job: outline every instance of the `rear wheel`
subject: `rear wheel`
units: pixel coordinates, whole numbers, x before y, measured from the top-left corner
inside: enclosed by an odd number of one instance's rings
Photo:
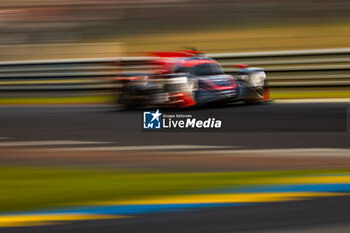
[[[137,106],[137,104],[135,100],[136,95],[137,97],[137,92],[135,86],[133,85],[126,84],[122,89],[120,94],[119,95],[117,102],[121,105],[126,108],[133,108]]]

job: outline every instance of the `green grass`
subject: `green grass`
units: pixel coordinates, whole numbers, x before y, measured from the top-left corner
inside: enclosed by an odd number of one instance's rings
[[[350,170],[327,171],[323,170],[295,171],[264,172],[198,173],[166,173],[143,171],[109,170],[77,169],[42,167],[10,166],[2,166],[0,169],[0,212],[16,211],[23,210],[33,210],[42,208],[81,205],[91,202],[113,200],[125,200],[157,195],[164,195],[177,194],[185,192],[230,186],[258,184],[269,182],[273,183],[273,179],[279,177],[318,174],[324,174],[333,172],[349,172]]]

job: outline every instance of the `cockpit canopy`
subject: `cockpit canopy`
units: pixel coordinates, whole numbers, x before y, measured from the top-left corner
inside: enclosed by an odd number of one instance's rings
[[[218,75],[222,74],[224,73],[220,65],[215,61],[211,59],[205,58],[206,59],[197,58],[191,59],[185,59],[179,63],[174,66],[174,73],[190,73],[197,76]]]

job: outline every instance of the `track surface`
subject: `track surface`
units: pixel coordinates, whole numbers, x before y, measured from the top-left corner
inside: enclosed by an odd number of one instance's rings
[[[349,114],[345,117],[343,113],[328,114],[333,111],[346,110],[350,103],[307,103],[289,104],[272,103],[262,105],[248,106],[238,105],[222,108],[211,108],[187,111],[182,113],[189,113],[199,117],[216,116],[221,116],[230,127],[228,132],[187,132],[183,133],[179,132],[142,132],[141,127],[142,111],[123,111],[110,106],[91,107],[87,106],[75,107],[60,106],[56,107],[0,107],[0,137],[8,137],[15,141],[52,140],[67,140],[116,142],[118,146],[137,145],[205,145],[238,146],[245,149],[262,148],[313,148],[318,147],[327,148],[350,148],[350,135],[346,131],[346,123],[349,119]]]
[[[235,146],[241,149],[311,148],[350,148],[350,136],[344,124],[343,116],[333,114],[326,118],[322,116],[332,109],[348,108],[348,103],[295,103],[282,104],[273,103],[259,106],[244,106],[238,105],[230,107],[192,110],[200,116],[206,116],[211,113],[215,113],[224,117],[231,117],[233,122],[239,126],[237,131],[221,132],[212,133],[208,132],[200,133],[158,133],[141,131],[141,111],[122,111],[110,106],[92,106],[70,107],[65,106],[33,107],[0,107],[0,114],[1,142],[13,141],[70,140],[107,142],[117,146],[164,145],[196,145]],[[350,232],[350,197],[333,197],[313,200],[234,207],[209,208],[178,212],[142,215],[127,219],[103,220],[80,222],[74,222],[58,225],[35,227],[11,228],[3,228],[0,232],[82,232],[86,233],[93,232],[226,232]],[[254,125],[252,116],[258,116],[264,123],[264,128],[250,128],[246,133],[244,126]],[[281,125],[290,122],[285,132],[279,131],[264,132],[264,129],[273,127],[277,124]],[[324,132],[317,132],[320,124],[333,125],[329,128],[324,128]],[[297,132],[292,132],[294,128],[298,128]],[[349,114],[345,120],[349,121]],[[304,125],[304,130],[299,125]],[[339,132],[328,132],[334,130]]]
[[[159,233],[166,232],[173,233],[182,232],[186,233],[233,232],[301,232],[309,233],[314,232],[327,232],[331,233],[336,232],[342,233],[349,232],[350,226],[350,215],[349,211],[350,205],[350,197],[338,197],[332,198],[304,201],[267,204],[249,206],[235,207],[208,208],[183,212],[160,213],[144,215],[137,215],[131,218],[110,220],[84,221],[69,223],[58,225],[35,227],[11,228],[3,228],[1,232],[12,233],[23,232],[28,233],[51,232],[49,233],[72,232],[92,233],[103,232],[132,232]]]

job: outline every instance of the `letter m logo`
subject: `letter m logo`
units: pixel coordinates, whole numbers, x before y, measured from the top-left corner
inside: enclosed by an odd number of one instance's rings
[[[161,127],[161,114],[158,109],[157,111],[147,111],[143,112],[143,129],[160,129]]]

